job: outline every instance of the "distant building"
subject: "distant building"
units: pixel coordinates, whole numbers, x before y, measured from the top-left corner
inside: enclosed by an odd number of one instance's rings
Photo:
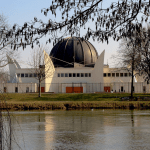
[[[45,70],[47,66],[52,68],[49,70],[55,72],[51,76],[45,79],[42,83],[41,92],[67,93],[82,93],[105,92],[130,92],[131,86],[131,76],[126,69],[114,68],[109,68],[109,65],[104,65],[104,56],[105,50],[99,56],[96,50],[93,45],[89,42],[81,38],[75,37],[69,37],[59,42],[54,46],[49,55],[45,52],[44,53],[45,63],[48,59],[49,64],[45,64]],[[33,68],[27,69],[29,68],[21,68],[17,61],[7,56],[9,62],[10,80],[4,84],[0,84],[0,88],[5,90],[5,92],[38,92],[38,80],[35,79],[36,75],[33,71]],[[145,92],[149,92],[149,86],[143,81],[142,77],[137,76],[134,80],[134,92],[138,92],[140,93]]]

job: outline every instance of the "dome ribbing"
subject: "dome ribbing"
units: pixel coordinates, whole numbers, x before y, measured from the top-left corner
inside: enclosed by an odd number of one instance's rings
[[[75,64],[80,64],[85,66],[86,67],[94,67],[96,61],[98,57],[97,51],[96,50],[92,44],[88,41],[77,37],[68,37],[70,38],[66,38],[61,41],[58,42],[53,48],[50,53],[50,56],[52,60],[55,67],[66,67],[64,68],[74,67]]]

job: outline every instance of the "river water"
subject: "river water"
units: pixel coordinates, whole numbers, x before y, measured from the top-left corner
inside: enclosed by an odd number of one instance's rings
[[[12,143],[12,149],[15,150],[21,149],[26,150],[146,150],[150,149],[150,110],[95,110],[90,110],[60,111],[17,111],[11,112],[13,134],[12,135],[13,142]]]

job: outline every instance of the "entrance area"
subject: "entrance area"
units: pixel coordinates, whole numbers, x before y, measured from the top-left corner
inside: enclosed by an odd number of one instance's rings
[[[123,92],[123,86],[121,86],[121,92]]]
[[[8,88],[4,87],[4,93],[6,93],[7,89]]]
[[[106,92],[110,92],[110,87],[104,87],[104,91]]]
[[[66,93],[83,93],[83,87],[66,87]]]
[[[15,87],[15,93],[18,93],[18,87]]]
[[[44,93],[45,91],[45,87],[41,87],[41,92]]]
[[[29,91],[29,87],[26,87],[26,93],[30,92]]]

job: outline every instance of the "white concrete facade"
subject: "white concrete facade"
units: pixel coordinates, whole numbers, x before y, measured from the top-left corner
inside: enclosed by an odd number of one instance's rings
[[[81,65],[76,64],[74,68],[62,68],[64,67],[55,68],[52,61],[48,54],[44,51],[45,66],[45,72],[50,75],[42,81],[41,87],[44,87],[44,92],[62,93],[66,93],[67,87],[71,87],[75,88],[78,87],[82,87],[83,89],[82,93],[103,92],[109,92],[113,90],[113,92],[130,92],[131,86],[131,77],[127,70],[115,68],[109,68],[109,66],[108,65],[104,65],[104,55],[105,51],[103,51],[98,58],[96,62],[94,67],[85,67]],[[17,61],[12,59],[8,56],[7,57],[10,63],[9,65],[10,75],[10,80],[6,83],[1,83],[0,86],[1,91],[4,92],[14,93],[16,92],[20,93],[31,92],[38,92],[38,80],[33,76],[35,76],[34,69],[30,68],[21,68]],[[134,81],[134,92],[138,93],[142,93],[145,92],[150,93],[150,89],[148,84],[145,83],[141,77],[136,76],[136,78]]]

